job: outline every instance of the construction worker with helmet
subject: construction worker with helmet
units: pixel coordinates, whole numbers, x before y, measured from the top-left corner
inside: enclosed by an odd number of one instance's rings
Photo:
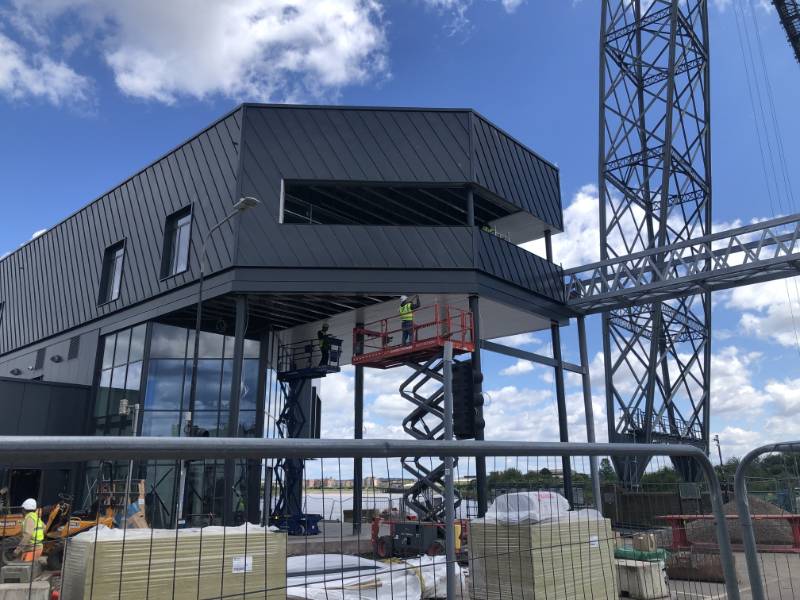
[[[412,342],[413,338],[414,324],[414,310],[420,307],[419,297],[415,296],[411,299],[405,295],[401,295],[400,300],[399,313],[402,331],[402,345],[407,345]]]
[[[330,352],[332,336],[328,333],[329,327],[329,323],[324,323],[321,328],[317,333],[321,356],[319,366],[327,366],[330,359]]]
[[[22,533],[20,542],[14,552],[15,556],[19,556],[23,562],[32,562],[42,556],[45,533],[45,526],[38,513],[36,500],[32,498],[28,498],[23,502],[22,507],[26,512],[23,522]]]

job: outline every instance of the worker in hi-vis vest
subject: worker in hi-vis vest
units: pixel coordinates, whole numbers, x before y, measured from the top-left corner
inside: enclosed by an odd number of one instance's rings
[[[412,300],[407,296],[403,295],[400,299],[399,313],[400,317],[402,332],[402,344],[407,345],[412,342],[413,338],[414,322],[414,310],[420,307],[419,296],[414,296]]]
[[[32,498],[28,498],[23,502],[22,507],[26,512],[23,522],[22,533],[20,542],[14,552],[15,556],[19,556],[22,561],[32,562],[41,556],[43,551],[44,533],[44,524],[37,512],[37,504],[36,500]]]

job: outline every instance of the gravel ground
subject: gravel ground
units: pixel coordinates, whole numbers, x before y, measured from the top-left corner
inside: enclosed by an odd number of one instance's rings
[[[754,531],[757,543],[775,545],[791,545],[793,541],[791,527],[788,522],[782,521],[753,521]],[[687,525],[687,535],[690,542],[701,543],[717,543],[716,532],[713,521],[696,521]],[[772,504],[756,499],[751,498],[749,502],[751,514],[785,514],[783,510]],[[732,543],[737,544],[742,543],[741,525],[738,519],[728,519],[728,527]],[[724,506],[725,514],[738,514],[734,502],[729,502]]]

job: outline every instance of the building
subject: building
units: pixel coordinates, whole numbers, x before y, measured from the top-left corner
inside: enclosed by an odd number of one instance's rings
[[[9,403],[8,380],[82,386],[89,390],[91,409],[82,431],[99,435],[183,436],[187,435],[274,436],[283,399],[276,374],[282,350],[314,339],[323,321],[342,343],[336,359],[346,365],[353,353],[353,329],[358,324],[396,317],[398,296],[418,293],[423,307],[451,305],[478,313],[481,340],[546,328],[567,318],[559,267],[515,245],[562,230],[558,169],[473,110],[459,110],[242,105],[0,261],[0,389]],[[157,522],[167,524],[196,514],[258,519],[261,465],[203,462],[138,464],[136,476],[148,480],[148,508]],[[118,477],[128,466],[96,464],[76,476],[87,481]],[[31,414],[19,431],[53,434],[47,422]],[[227,218],[236,202],[246,196],[261,202],[245,214]],[[197,357],[194,332],[201,282],[203,297]],[[121,400],[140,409],[120,415]],[[302,435],[314,435],[320,420]],[[191,393],[196,360],[196,392]]]

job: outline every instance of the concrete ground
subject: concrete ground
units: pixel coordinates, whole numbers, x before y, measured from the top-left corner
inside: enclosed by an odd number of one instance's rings
[[[762,577],[766,597],[770,600],[793,600],[800,599],[800,555],[794,554],[768,553],[760,553]],[[708,583],[671,580],[669,586],[674,600],[724,600],[728,598],[724,585]],[[741,600],[752,600],[745,558],[743,553],[737,551],[735,558],[741,596]]]
[[[372,552],[371,523],[363,523],[360,536],[354,535],[352,523],[343,523],[328,521],[319,522],[320,534],[315,536],[301,537],[289,537],[287,543],[287,552],[288,556],[329,553],[336,554],[343,554],[364,555]]]

